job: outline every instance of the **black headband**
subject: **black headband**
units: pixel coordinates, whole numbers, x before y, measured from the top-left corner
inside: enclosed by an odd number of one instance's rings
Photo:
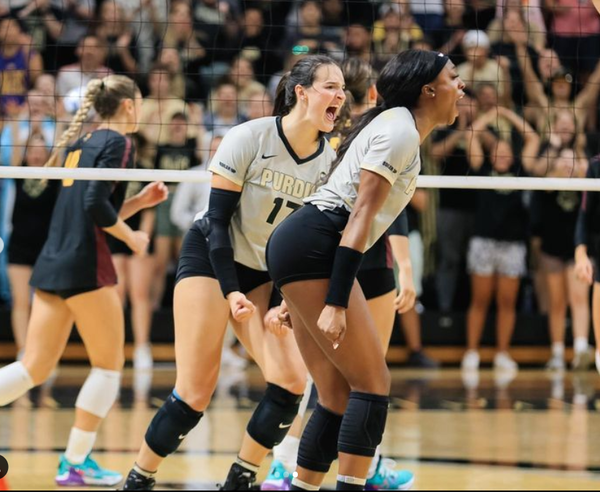
[[[438,53],[436,57],[432,72],[430,78],[430,79],[427,83],[434,81],[449,61],[449,57],[442,53]]]

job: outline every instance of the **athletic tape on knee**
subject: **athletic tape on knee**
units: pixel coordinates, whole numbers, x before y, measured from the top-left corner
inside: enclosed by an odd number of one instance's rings
[[[351,392],[347,408],[341,425],[338,444],[338,450],[344,453],[367,457],[374,457],[377,446],[381,443],[386,422],[390,397],[356,392]]]
[[[308,422],[301,439],[298,457],[298,466],[308,470],[323,473],[328,472],[333,461],[337,460],[338,452],[337,443],[343,416],[335,414],[318,404],[316,408]]]
[[[121,375],[120,371],[113,371],[97,368],[93,368],[80,391],[76,403],[76,407],[100,418],[105,418],[108,413],[117,399],[120,387]]]
[[[254,412],[250,421],[247,427],[248,434],[259,444],[267,449],[271,449],[283,441],[298,414],[299,406],[303,395],[296,395],[274,384],[268,383],[265,393],[258,407]]]
[[[190,407],[183,401],[176,397],[175,393],[170,395],[156,414],[146,432],[145,439],[147,444],[153,452],[159,456],[164,458],[175,452],[188,434],[199,422],[203,416],[203,412],[197,412]]]
[[[6,406],[25,394],[35,386],[29,373],[25,367],[21,362],[15,362],[0,369],[0,406]]]

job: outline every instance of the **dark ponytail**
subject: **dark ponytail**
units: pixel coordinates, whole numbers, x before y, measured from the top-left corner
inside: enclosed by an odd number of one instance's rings
[[[331,65],[340,66],[331,58],[324,55],[312,55],[304,58],[298,61],[289,72],[284,75],[278,85],[274,105],[273,116],[284,116],[288,115],[297,103],[297,98],[295,88],[298,84],[304,87],[309,87],[313,84],[317,70],[324,65]]]
[[[397,55],[389,61],[383,69],[377,81],[376,87],[380,97],[384,101],[380,105],[365,112],[352,128],[339,148],[330,175],[339,164],[355,138],[366,126],[385,110],[397,107],[404,107],[410,110],[418,105],[423,86],[434,81],[448,61],[448,57],[437,52],[417,50],[407,50]]]

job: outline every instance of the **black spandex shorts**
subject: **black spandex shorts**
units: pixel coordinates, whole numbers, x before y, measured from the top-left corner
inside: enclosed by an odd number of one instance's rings
[[[95,291],[100,289],[102,287],[90,287],[86,288],[82,288],[62,290],[58,290],[38,289],[43,292],[57,296],[64,300],[83,294]]]
[[[217,279],[210,261],[208,247],[206,239],[199,227],[199,222],[194,222],[183,241],[179,259],[176,277],[176,283],[186,278],[195,277],[207,277]],[[247,294],[258,287],[271,281],[268,272],[255,270],[236,262],[235,264],[239,282],[242,293]]]
[[[43,246],[39,247],[31,246],[20,244],[10,241],[8,248],[8,264],[21,265],[33,267],[35,264]]]
[[[393,269],[385,268],[380,269],[360,270],[357,276],[357,279],[367,300],[370,300],[387,294],[396,290],[395,278]]]
[[[315,206],[308,204],[292,214],[279,225],[272,235],[267,246],[266,256],[270,275],[276,285],[280,290],[286,284],[299,281],[330,278],[335,255],[341,239],[341,233],[347,224],[348,213],[321,212]]]

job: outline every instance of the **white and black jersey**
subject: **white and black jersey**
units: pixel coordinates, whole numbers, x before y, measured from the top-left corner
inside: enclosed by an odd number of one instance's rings
[[[289,214],[303,205],[303,200],[314,193],[319,180],[326,175],[335,157],[335,152],[323,137],[318,148],[313,155],[302,159],[297,156],[284,135],[280,117],[267,117],[251,121],[232,128],[226,135],[212,161],[209,170],[214,173],[224,177],[243,188],[239,204],[230,224],[230,234],[234,250],[235,261],[252,269],[263,271],[267,270],[265,255],[266,244],[273,231]],[[200,214],[196,217],[197,221],[204,214]]]
[[[402,106],[384,111],[365,127],[352,142],[343,159],[326,184],[304,201],[316,206],[322,211],[343,208],[351,212],[357,199],[361,170],[367,170],[378,174],[390,182],[392,188],[382,208],[374,219],[365,250],[369,250],[387,230],[410,201],[415,191],[417,178],[421,168],[420,153],[420,136],[417,130],[415,121],[409,110]]]

